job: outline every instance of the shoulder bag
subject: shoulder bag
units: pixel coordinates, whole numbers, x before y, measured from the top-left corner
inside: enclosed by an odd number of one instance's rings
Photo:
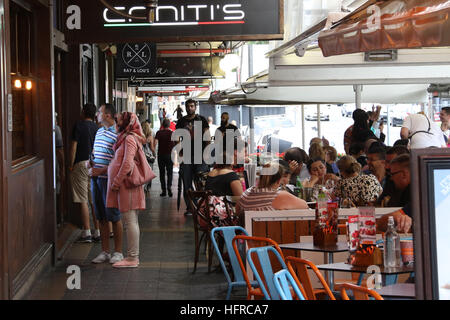
[[[156,177],[149,164],[142,148],[143,147],[139,147],[139,143],[137,142],[136,137],[134,137],[137,144],[137,150],[134,159],[134,165],[130,172],[125,179],[124,182],[126,188],[133,188],[141,186],[147,183]]]

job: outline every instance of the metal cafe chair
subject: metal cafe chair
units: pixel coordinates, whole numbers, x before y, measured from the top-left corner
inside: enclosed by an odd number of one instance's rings
[[[288,269],[281,255],[274,247],[270,246],[265,246],[263,247],[252,248],[247,251],[247,259],[252,270],[264,296],[265,300],[280,300],[281,298],[275,286],[274,277],[274,273],[271,261],[269,256],[269,252],[273,254],[281,265],[283,269]],[[259,268],[256,267],[255,262],[258,262]]]
[[[282,269],[274,274],[274,280],[275,286],[280,296],[281,300],[294,300],[290,290],[294,290],[296,297],[300,300],[305,300],[305,299],[298,286],[294,278],[288,270]]]
[[[212,271],[211,270],[212,260],[212,248],[210,236],[210,233],[213,227],[210,221],[210,217],[203,215],[199,209],[202,203],[207,203],[207,200],[209,193],[208,191],[198,191],[188,190],[187,193],[189,206],[192,213],[193,222],[194,226],[195,250],[194,266],[193,273],[197,272],[196,271],[197,265],[199,258],[199,252],[203,239],[205,243],[205,251],[207,251],[208,257],[208,272]]]
[[[265,297],[260,287],[255,287],[254,282],[250,280],[246,270],[245,261],[241,256],[238,247],[238,242],[245,241],[245,247],[248,248],[267,246],[269,245],[274,247],[278,251],[280,255],[284,260],[284,256],[276,241],[269,238],[242,235],[238,235],[233,238],[232,242],[234,250],[240,266],[242,273],[247,284],[248,295],[247,296],[247,300],[249,300],[253,297]],[[280,268],[278,266],[277,272]]]
[[[232,245],[232,241],[237,233],[241,233],[245,235],[248,235],[247,231],[243,228],[239,226],[227,226],[223,227],[216,227],[211,230],[211,241],[214,247],[219,260],[221,266],[226,278],[228,285],[226,300],[229,300],[233,287],[246,287],[247,284],[245,279],[237,257]],[[226,250],[231,268],[232,273],[231,275],[225,264],[222,251],[220,249],[215,237],[216,233],[220,234],[223,239]],[[256,281],[252,281],[252,286],[256,286],[258,285]]]
[[[326,293],[330,300],[336,300],[326,281],[323,277],[321,273],[315,265],[315,264],[308,260],[292,256],[288,256],[286,259],[287,266],[297,284],[302,292],[308,300],[317,300],[317,293]],[[312,270],[322,285],[323,289],[314,289],[308,272],[308,267]]]
[[[376,291],[363,287],[348,283],[345,283],[341,284],[341,292],[342,300],[350,300],[350,299],[347,294],[346,289],[352,291],[353,293],[354,300],[369,300],[372,298],[376,300],[384,300]]]

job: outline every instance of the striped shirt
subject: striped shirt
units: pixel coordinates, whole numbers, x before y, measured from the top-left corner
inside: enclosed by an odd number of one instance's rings
[[[272,211],[276,210],[272,205],[272,203],[279,194],[280,190],[274,190],[266,188],[261,188],[251,187],[244,192],[241,197],[239,201],[239,207],[244,211]]]
[[[108,128],[102,127],[96,133],[93,151],[94,160],[93,158],[94,168],[103,168],[108,166],[111,161],[114,157],[113,145],[116,143],[117,137],[115,126],[114,125]],[[98,176],[102,178],[107,178],[106,172],[104,175]]]

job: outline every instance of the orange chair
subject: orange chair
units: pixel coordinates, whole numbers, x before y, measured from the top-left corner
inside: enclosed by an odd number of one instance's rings
[[[355,300],[369,300],[371,295],[375,300],[384,300],[376,291],[368,289],[367,288],[348,283],[344,283],[340,285],[341,287],[341,292],[342,300],[350,300],[346,292],[346,289],[352,290],[353,294]]]
[[[292,256],[288,256],[286,259],[287,266],[294,279],[302,292],[303,296],[308,300],[317,300],[317,293],[325,293],[329,296],[330,300],[336,300],[336,299],[322,275],[315,265],[315,264],[308,260]],[[323,289],[313,289],[311,281],[308,271],[308,266],[312,269],[320,282],[322,283]]]
[[[232,242],[233,248],[237,257],[240,266],[245,280],[247,285],[248,291],[247,300],[249,300],[253,297],[259,297],[263,299],[264,295],[260,288],[256,288],[251,285],[250,280],[246,271],[246,267],[242,259],[241,252],[239,252],[237,244],[239,240],[243,240],[246,242],[248,249],[256,247],[260,247],[270,245],[274,247],[279,253],[284,261],[284,256],[281,249],[275,241],[269,238],[261,237],[257,237],[241,235],[238,235],[233,238]],[[274,270],[274,272],[281,270],[281,265],[280,268],[276,267],[277,270]],[[273,261],[273,264],[278,265],[278,262]]]

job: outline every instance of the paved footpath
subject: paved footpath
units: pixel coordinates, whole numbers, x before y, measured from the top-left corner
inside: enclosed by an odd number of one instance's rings
[[[147,299],[156,300],[216,300],[225,299],[227,287],[225,277],[220,267],[216,271],[208,272],[205,252],[201,253],[196,273],[192,274],[194,257],[194,237],[192,217],[184,215],[185,205],[183,199],[179,212],[176,208],[178,174],[174,171],[173,198],[159,196],[161,191],[156,164],[155,171],[158,177],[153,180],[151,191],[147,196],[147,209],[139,213],[140,237],[140,266],[135,269],[114,269],[109,263],[101,264],[92,264],[91,260],[102,251],[99,243],[86,244],[82,243],[74,243],[67,251],[62,260],[58,261],[57,265],[41,277],[30,290],[25,299],[80,300],[122,300],[126,299],[141,300]],[[69,275],[66,271],[69,265],[76,265],[80,267],[81,273],[81,289],[68,290],[66,282]],[[245,289],[233,291],[232,299],[245,299]],[[124,252],[126,252],[126,237],[124,233]],[[219,265],[216,258],[213,263],[214,267]],[[113,244],[111,239],[111,249]]]

